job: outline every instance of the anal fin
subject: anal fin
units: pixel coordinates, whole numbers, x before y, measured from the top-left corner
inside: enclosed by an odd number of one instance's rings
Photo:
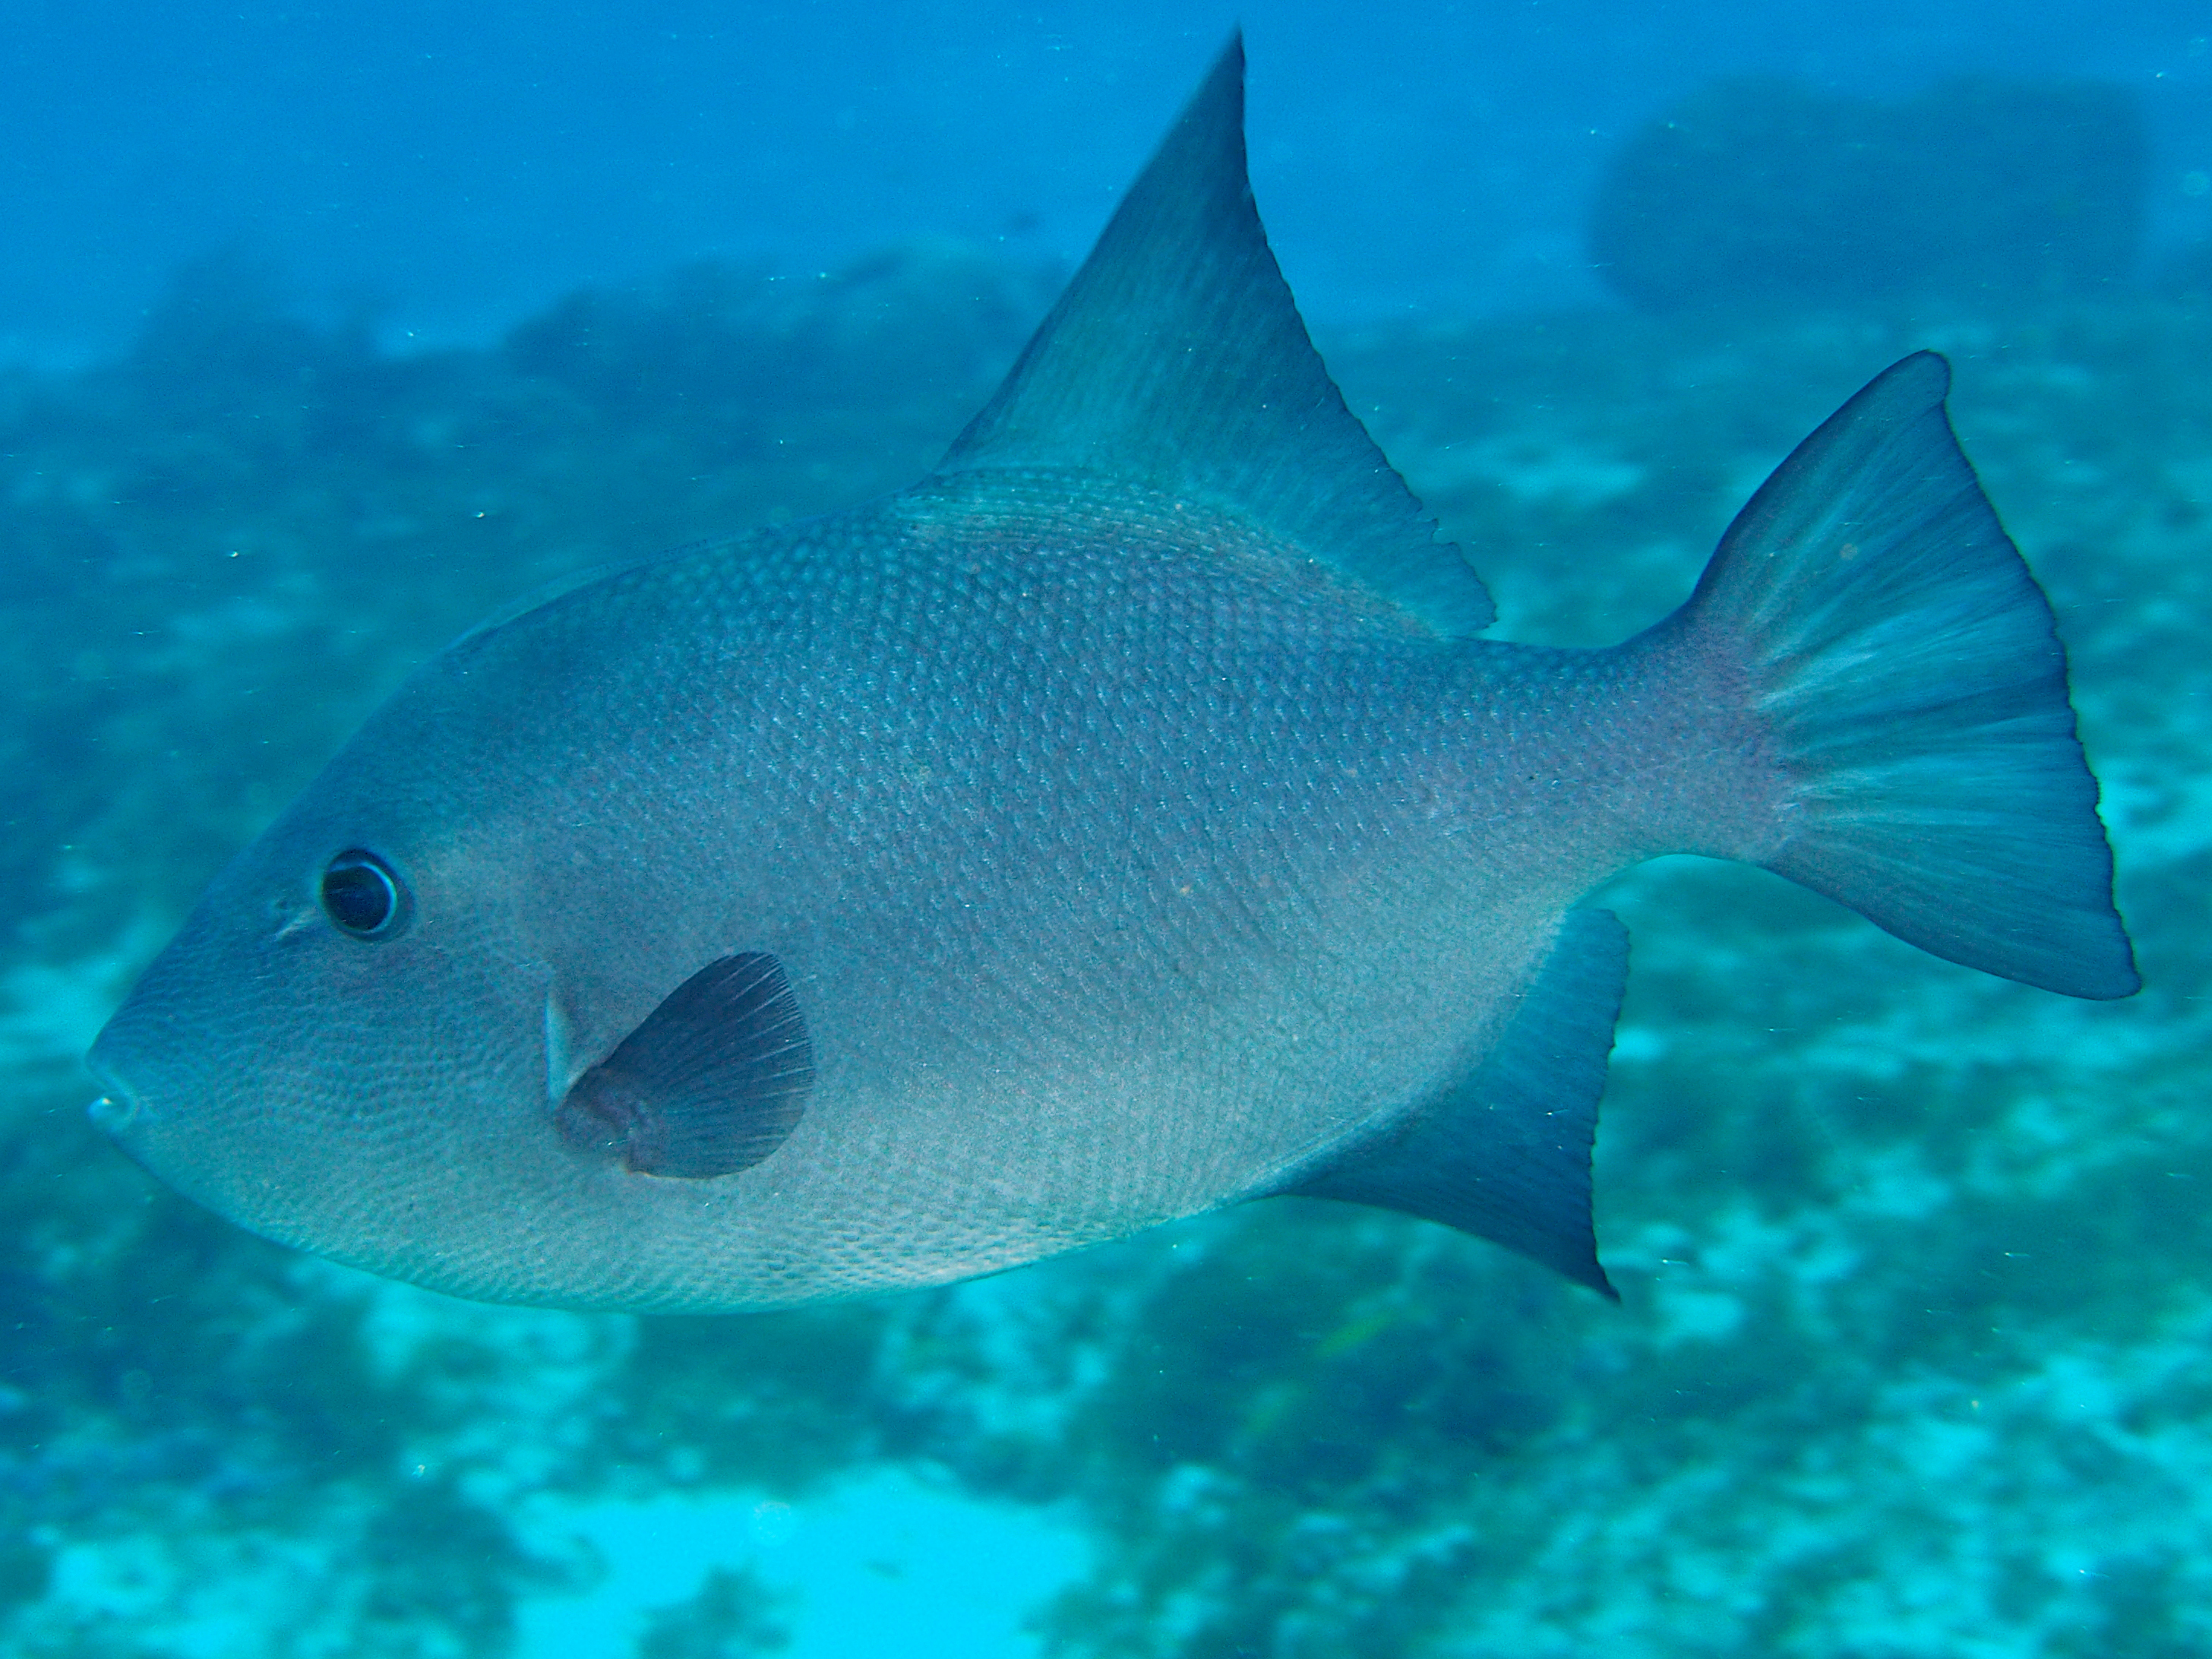
[[[1487,1238],[1618,1300],[1598,1261],[1592,1221],[1591,1159],[1598,1108],[1626,979],[1627,932],[1610,911],[1571,911],[1502,1036],[1468,1078],[1382,1136],[1357,1146],[1284,1192],[1395,1209]]]

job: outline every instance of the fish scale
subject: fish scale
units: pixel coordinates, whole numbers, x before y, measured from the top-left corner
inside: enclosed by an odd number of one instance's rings
[[[1582,896],[1641,859],[1684,851],[1765,864],[1952,960],[2078,996],[2125,996],[2137,984],[2050,609],[1983,495],[1943,414],[1948,368],[1925,352],[1890,367],[1799,447],[1741,514],[1683,609],[1616,648],[1569,652],[1482,641],[1489,597],[1346,409],[1306,337],[1244,182],[1241,46],[1231,45],[994,398],[921,484],[839,515],[668,555],[505,611],[423,666],[216,883],[94,1045],[95,1116],[130,1155],[188,1194],[269,1237],[465,1296],[580,1307],[714,1311],[787,1304],[988,1273],[1229,1203],[1295,1194],[1386,1206],[1492,1239],[1609,1295],[1591,1222],[1589,1156],[1627,963],[1626,933]]]

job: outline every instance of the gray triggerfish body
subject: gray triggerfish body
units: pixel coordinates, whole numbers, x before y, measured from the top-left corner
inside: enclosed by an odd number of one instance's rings
[[[1263,234],[1244,173],[1242,47],[1231,44],[1003,385],[928,478],[871,505],[643,562],[495,617],[421,668],[213,887],[96,1042],[97,1118],[134,1158],[185,1194],[269,1237],[468,1297],[588,1308],[732,1310],[957,1279],[1249,1199],[1296,1193],[1389,1206],[1481,1235],[1607,1291],[1590,1223],[1590,1147],[1627,958],[1624,929],[1581,896],[1640,860],[1686,852],[1763,864],[1951,960],[2077,997],[2118,998],[2138,985],[2051,612],[1952,435],[1945,362],[1923,352],[1887,368],[1800,447],[1746,506],[1681,610],[1613,649],[1548,650],[1483,641],[1489,598],[1346,407],[1310,343]]]

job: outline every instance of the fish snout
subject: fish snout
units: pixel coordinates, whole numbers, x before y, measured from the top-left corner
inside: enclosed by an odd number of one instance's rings
[[[95,1126],[112,1135],[119,1134],[128,1129],[139,1117],[143,1109],[140,1102],[125,1089],[113,1087],[94,1099],[88,1107],[88,1114]]]
[[[147,1124],[154,1117],[143,1095],[125,1076],[105,1031],[84,1061],[100,1092],[86,1108],[92,1123],[113,1139],[126,1143],[132,1131]]]
[[[101,1092],[88,1105],[88,1114],[95,1126],[111,1136],[119,1136],[141,1120],[146,1110],[142,1097],[96,1052],[86,1063]]]

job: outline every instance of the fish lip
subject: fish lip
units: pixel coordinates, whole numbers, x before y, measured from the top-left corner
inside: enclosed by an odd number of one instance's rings
[[[101,1091],[87,1107],[88,1115],[94,1125],[110,1136],[118,1138],[133,1127],[151,1116],[142,1097],[118,1073],[112,1066],[100,1058],[96,1050],[84,1062]]]

